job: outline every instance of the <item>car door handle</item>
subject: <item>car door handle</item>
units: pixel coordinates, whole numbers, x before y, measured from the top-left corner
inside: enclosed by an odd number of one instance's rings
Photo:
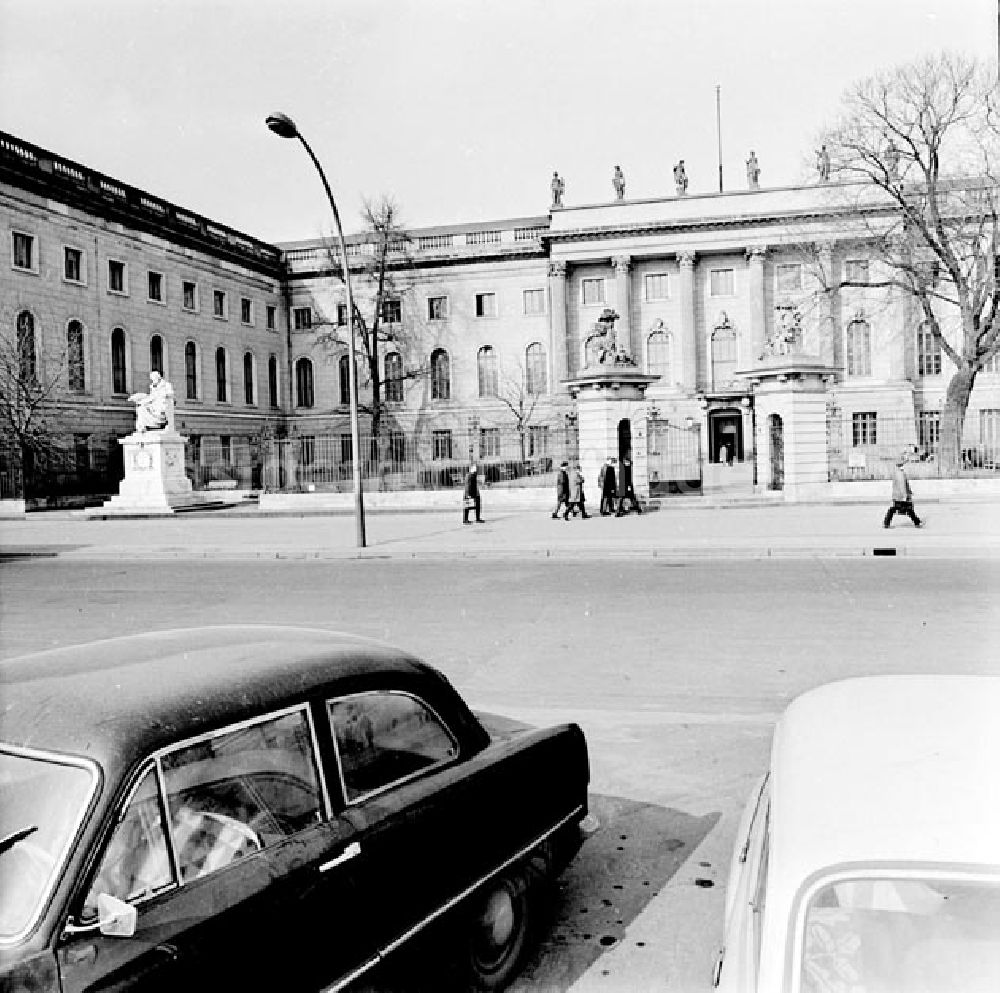
[[[325,872],[350,860],[361,854],[361,848],[359,843],[355,841],[349,844],[340,855],[320,865],[319,872]]]

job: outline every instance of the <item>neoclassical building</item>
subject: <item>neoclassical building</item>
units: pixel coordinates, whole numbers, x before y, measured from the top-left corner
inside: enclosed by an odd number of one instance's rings
[[[516,435],[524,458],[560,457],[574,445],[580,376],[615,359],[650,379],[641,402],[628,408],[625,445],[642,449],[650,482],[666,473],[679,445],[694,446],[706,472],[719,465],[747,485],[772,486],[774,426],[806,409],[826,448],[828,478],[863,477],[886,452],[906,445],[933,452],[949,366],[908,300],[862,284],[878,281],[878,265],[834,185],[814,185],[551,206],[546,213],[499,221],[413,230],[388,258],[392,290],[380,315],[388,335],[378,356],[391,458],[455,464],[508,458]],[[328,246],[320,240],[270,245],[19,139],[0,132],[0,224],[10,263],[0,266],[0,338],[24,371],[52,387],[49,402],[72,437],[80,467],[97,470],[116,459],[116,439],[132,430],[133,406],[128,400],[155,368],[175,385],[177,429],[188,437],[191,469],[220,462],[240,469],[243,484],[266,438],[335,439],[323,458],[350,464],[345,294]],[[966,443],[987,452],[1000,450],[1000,368],[995,358],[977,381],[966,423]],[[809,391],[761,423],[762,397],[789,378],[769,373],[795,356]],[[363,312],[373,296],[363,265],[373,249],[362,234],[348,237],[355,295]],[[363,406],[372,388],[362,363],[358,386]],[[833,290],[845,278],[859,286]]]

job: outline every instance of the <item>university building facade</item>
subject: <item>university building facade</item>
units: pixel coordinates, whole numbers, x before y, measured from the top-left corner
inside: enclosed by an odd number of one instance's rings
[[[416,229],[388,255],[392,292],[383,304],[380,364],[388,469],[411,464],[455,470],[419,476],[417,485],[453,484],[471,458],[486,464],[530,463],[541,475],[588,443],[576,434],[579,380],[596,367],[618,362],[650,379],[641,402],[630,407],[622,446],[642,452],[647,486],[669,477],[678,451],[697,453],[699,477],[767,488],[782,485],[773,472],[775,414],[760,418],[762,391],[782,364],[807,361],[813,419],[821,393],[827,479],[872,478],[903,448],[932,456],[950,367],[910,301],[872,286],[881,276],[861,228],[840,203],[833,183],[552,207],[547,212],[503,221]],[[128,399],[157,370],[175,386],[177,429],[189,439],[186,456],[197,485],[227,472],[243,487],[349,486],[351,460],[345,293],[328,245],[319,239],[273,246],[7,134],[0,133],[0,236],[9,261],[0,265],[0,340],[18,372],[39,384],[81,471],[114,471],[118,438],[132,431],[135,409]],[[965,446],[990,465],[1000,454],[1000,367],[995,357],[978,378],[966,420]],[[371,307],[371,287],[362,274],[373,247],[357,234],[347,239],[354,292],[362,313]],[[357,379],[363,409],[371,394],[363,361]],[[266,466],[269,445],[281,442],[280,466]],[[0,489],[17,472],[7,454]],[[862,285],[834,290],[844,280]]]

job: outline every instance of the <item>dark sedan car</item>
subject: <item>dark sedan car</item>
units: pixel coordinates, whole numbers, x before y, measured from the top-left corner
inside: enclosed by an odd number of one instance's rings
[[[150,633],[48,652],[0,663],[0,988],[22,990],[190,990],[208,988],[340,989],[353,983],[432,924],[461,941],[453,956],[472,986],[497,990],[513,976],[527,944],[535,898],[577,849],[587,815],[588,759],[585,739],[577,725],[491,734],[442,675],[425,663],[379,644],[322,631],[263,627],[231,627]]]

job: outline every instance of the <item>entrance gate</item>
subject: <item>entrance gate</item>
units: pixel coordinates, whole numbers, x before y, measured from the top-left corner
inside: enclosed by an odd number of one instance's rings
[[[650,497],[684,494],[701,496],[703,483],[702,470],[701,433],[698,428],[688,429],[673,425],[664,420],[652,419],[647,423],[647,465],[650,493]]]

